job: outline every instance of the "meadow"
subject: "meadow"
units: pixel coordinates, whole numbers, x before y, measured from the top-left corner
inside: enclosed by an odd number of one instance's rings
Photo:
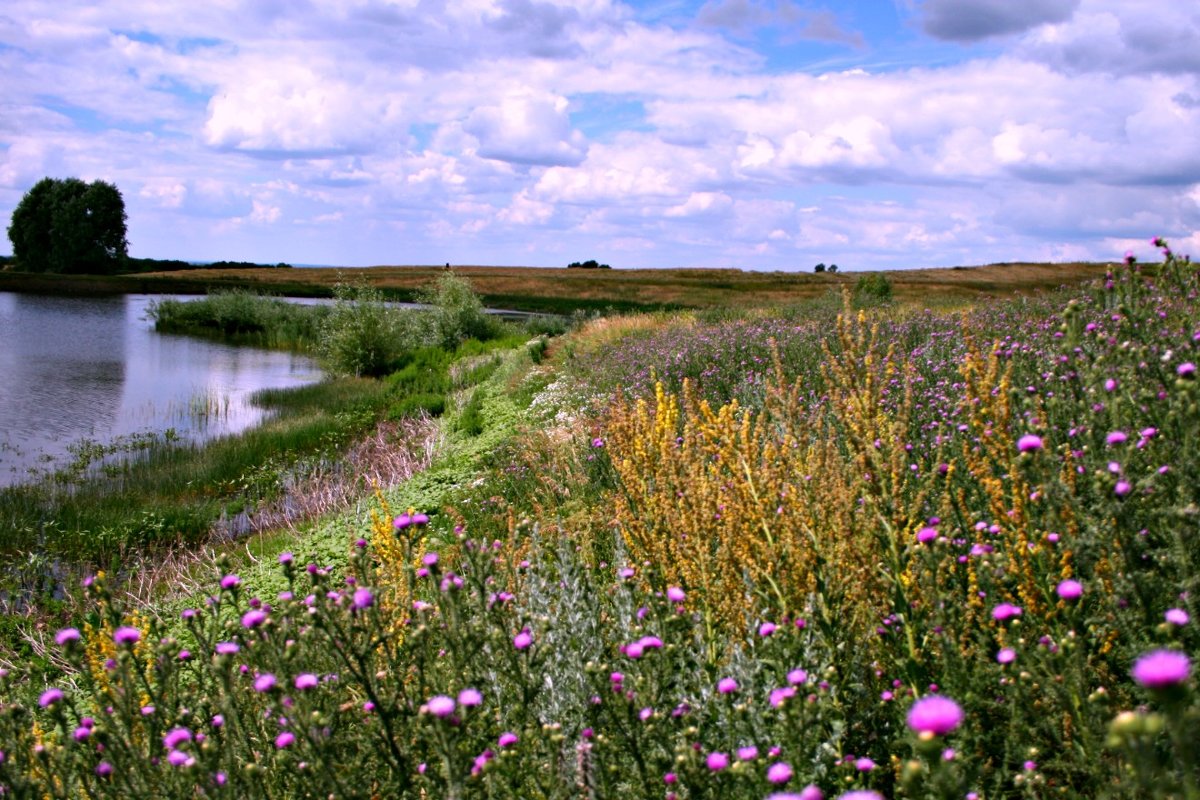
[[[13,797],[805,798],[1200,798],[1200,711],[1195,682],[1200,456],[1190,442],[1199,428],[1200,274],[1159,239],[1163,263],[1115,265],[1093,282],[1029,296],[927,304],[863,293],[744,312],[716,310],[583,319],[572,332],[453,361],[437,445],[421,472],[377,491],[361,509],[213,555],[203,587],[134,600],[100,572],[83,581],[81,611],[45,633],[46,667],[11,664],[0,679],[0,785]]]

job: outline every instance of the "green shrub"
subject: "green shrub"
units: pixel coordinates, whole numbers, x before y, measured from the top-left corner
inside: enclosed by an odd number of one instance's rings
[[[855,284],[854,293],[855,301],[861,305],[865,302],[869,304],[886,303],[891,301],[893,294],[892,283],[885,273],[877,272],[872,272],[859,277]]]
[[[380,376],[394,369],[404,353],[415,348],[423,339],[416,315],[386,305],[380,292],[364,283],[340,284],[335,288],[335,304],[321,328],[319,351],[326,368],[334,373],[358,376]]]
[[[472,338],[486,340],[499,335],[501,323],[487,314],[478,295],[474,292],[469,281],[451,272],[445,272],[432,284],[421,289],[417,294],[417,301],[431,306],[429,314],[432,331],[432,340],[448,350],[452,349],[464,340]]]

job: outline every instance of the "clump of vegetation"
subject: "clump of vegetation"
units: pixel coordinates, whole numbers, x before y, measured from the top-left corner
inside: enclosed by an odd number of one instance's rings
[[[594,259],[590,259],[582,262],[572,262],[568,264],[568,269],[611,269],[610,265],[600,263]]]
[[[116,185],[100,180],[87,183],[77,178],[57,179],[47,177],[35,184],[23,197],[14,210],[8,232],[17,266],[26,272],[73,273],[112,273],[121,271],[128,254],[126,216],[123,198]]]
[[[50,650],[65,675],[42,682],[13,669],[0,690],[0,783],[18,797],[53,791],[65,796],[447,797],[938,798],[989,797],[1188,798],[1200,791],[1200,702],[1194,671],[1200,639],[1195,601],[1200,457],[1187,438],[1199,427],[1200,274],[1160,242],[1167,262],[1143,273],[1133,263],[1073,296],[980,304],[969,318],[845,304],[835,318],[692,321],[681,317],[592,322],[524,376],[482,360],[450,370],[450,385],[484,379],[457,425],[480,429],[488,454],[482,474],[439,479],[438,502],[418,510],[377,506],[369,533],[348,536],[339,555],[283,552],[272,580],[252,581],[226,563],[178,620],[125,607],[100,578],[89,582],[96,613],[60,629]],[[529,421],[499,447],[489,437],[529,381],[537,385]],[[576,366],[547,384],[546,367],[605,351],[634,354],[608,372]],[[673,383],[616,381],[650,367],[672,368]],[[735,345],[749,330],[780,334],[774,343]]]
[[[854,290],[854,298],[861,303],[872,303],[876,304],[890,302],[893,295],[893,284],[885,272],[872,272],[860,276],[855,283]]]
[[[271,348],[310,351],[316,347],[321,338],[330,309],[321,305],[301,305],[280,299],[235,290],[213,293],[203,298],[185,301],[170,299],[154,301],[147,312],[159,332],[209,337],[237,343]]]

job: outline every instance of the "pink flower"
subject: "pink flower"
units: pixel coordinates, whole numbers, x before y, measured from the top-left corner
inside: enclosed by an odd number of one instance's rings
[[[220,642],[215,645],[215,653],[218,655],[229,655],[236,654],[240,649],[239,645],[233,642]]]
[[[1127,440],[1127,434],[1122,431],[1118,430],[1109,433],[1106,437],[1106,444],[1109,446],[1113,446],[1125,443]]]
[[[436,717],[443,718],[450,716],[455,711],[455,701],[450,697],[443,695],[438,695],[431,698],[426,704],[428,711]]]
[[[45,708],[50,707],[63,700],[64,694],[59,688],[49,688],[40,695],[38,703],[40,707]]]
[[[177,749],[183,743],[192,740],[192,733],[187,728],[177,727],[167,733],[163,738],[163,744],[165,749],[172,750]]]
[[[722,771],[729,766],[729,758],[727,754],[720,752],[710,752],[706,759],[706,766],[710,771],[717,772]]]
[[[938,695],[931,695],[919,700],[910,708],[907,718],[907,724],[913,731],[923,736],[943,736],[956,728],[964,720],[964,714],[960,706],[952,699]]]
[[[195,763],[194,759],[185,752],[177,750],[173,750],[168,753],[167,760],[170,765],[178,767],[190,766]]]
[[[81,638],[81,632],[77,629],[72,627],[60,630],[56,635],[55,639],[57,644],[61,646],[71,643],[78,642]]]
[[[1010,648],[1003,648],[997,653],[996,658],[997,662],[1003,665],[1011,663],[1016,659],[1016,653],[1014,649]]]
[[[123,626],[117,628],[113,635],[114,642],[118,645],[131,645],[139,641],[141,635],[140,631],[136,628],[128,626]]]
[[[359,588],[353,593],[352,605],[355,610],[362,610],[372,606],[375,599],[373,594],[369,588]]]
[[[229,574],[222,577],[220,584],[221,588],[228,590],[233,589],[239,586],[241,582],[239,576],[235,574]]]
[[[1019,452],[1024,453],[1033,452],[1042,449],[1044,445],[1042,438],[1034,434],[1026,434],[1018,439],[1017,446]]]
[[[516,734],[511,732],[503,732],[498,739],[498,746],[502,748],[506,748],[516,744],[519,740]]]
[[[742,747],[737,750],[737,756],[740,761],[747,762],[752,761],[758,758],[759,754],[758,747],[751,745],[749,746]]]
[[[727,677],[720,680],[717,685],[718,692],[722,694],[729,694],[737,691],[739,687],[735,679]]]
[[[666,594],[669,601],[676,603],[680,603],[684,602],[686,595],[684,591],[681,588],[672,586],[667,589]]]
[[[1072,601],[1079,599],[1082,595],[1083,591],[1083,585],[1078,581],[1069,579],[1060,582],[1056,588],[1056,593],[1061,599]]]
[[[1021,608],[1009,603],[1000,603],[992,610],[992,615],[995,620],[1002,622],[1015,617],[1019,616],[1023,613]]]
[[[531,646],[533,638],[528,629],[524,629],[515,636],[513,640],[513,645],[516,650],[525,650]]]
[[[275,747],[278,749],[285,749],[294,743],[296,737],[291,732],[285,731],[277,736],[274,741]]]
[[[315,674],[309,673],[302,673],[294,678],[294,685],[296,689],[302,691],[314,688],[319,685],[319,679]]]
[[[1181,652],[1161,649],[1145,653],[1136,660],[1130,673],[1138,684],[1148,689],[1164,689],[1184,683],[1190,677],[1190,661],[1187,655]]]
[[[786,762],[778,762],[770,766],[766,776],[769,783],[776,784],[784,784],[791,780],[793,776],[793,770]]]
[[[267,673],[258,677],[254,682],[254,689],[258,692],[270,692],[276,685],[276,679],[274,675]]]
[[[938,535],[937,529],[933,527],[927,526],[918,530],[916,534],[917,541],[922,544],[927,544],[937,539]]]
[[[762,637],[769,637],[775,632],[777,628],[775,624],[768,621],[761,624],[758,630],[759,635]]]
[[[267,620],[267,613],[260,609],[252,609],[244,614],[241,620],[242,626],[248,629],[257,627]]]
[[[481,705],[483,701],[482,695],[477,689],[471,688],[466,688],[459,693],[458,698],[458,702],[461,706],[468,707],[475,707]]]
[[[1177,375],[1184,378],[1189,378],[1193,377],[1196,371],[1196,365],[1191,362],[1186,362],[1181,364],[1177,368]]]
[[[1164,617],[1166,622],[1176,626],[1180,626],[1187,625],[1190,620],[1190,616],[1185,610],[1177,608],[1172,608],[1165,612]]]

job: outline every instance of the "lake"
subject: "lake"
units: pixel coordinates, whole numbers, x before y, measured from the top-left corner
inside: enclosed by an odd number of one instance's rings
[[[317,381],[323,376],[313,359],[295,354],[226,345],[199,339],[155,333],[146,312],[152,301],[165,297],[146,295],[76,298],[0,292],[0,486],[12,485],[69,458],[71,445],[86,440],[107,443],[132,434],[161,433],[171,429],[182,438],[197,441],[241,431],[262,421],[268,413],[250,402],[251,395],[260,389],[294,387]]]

